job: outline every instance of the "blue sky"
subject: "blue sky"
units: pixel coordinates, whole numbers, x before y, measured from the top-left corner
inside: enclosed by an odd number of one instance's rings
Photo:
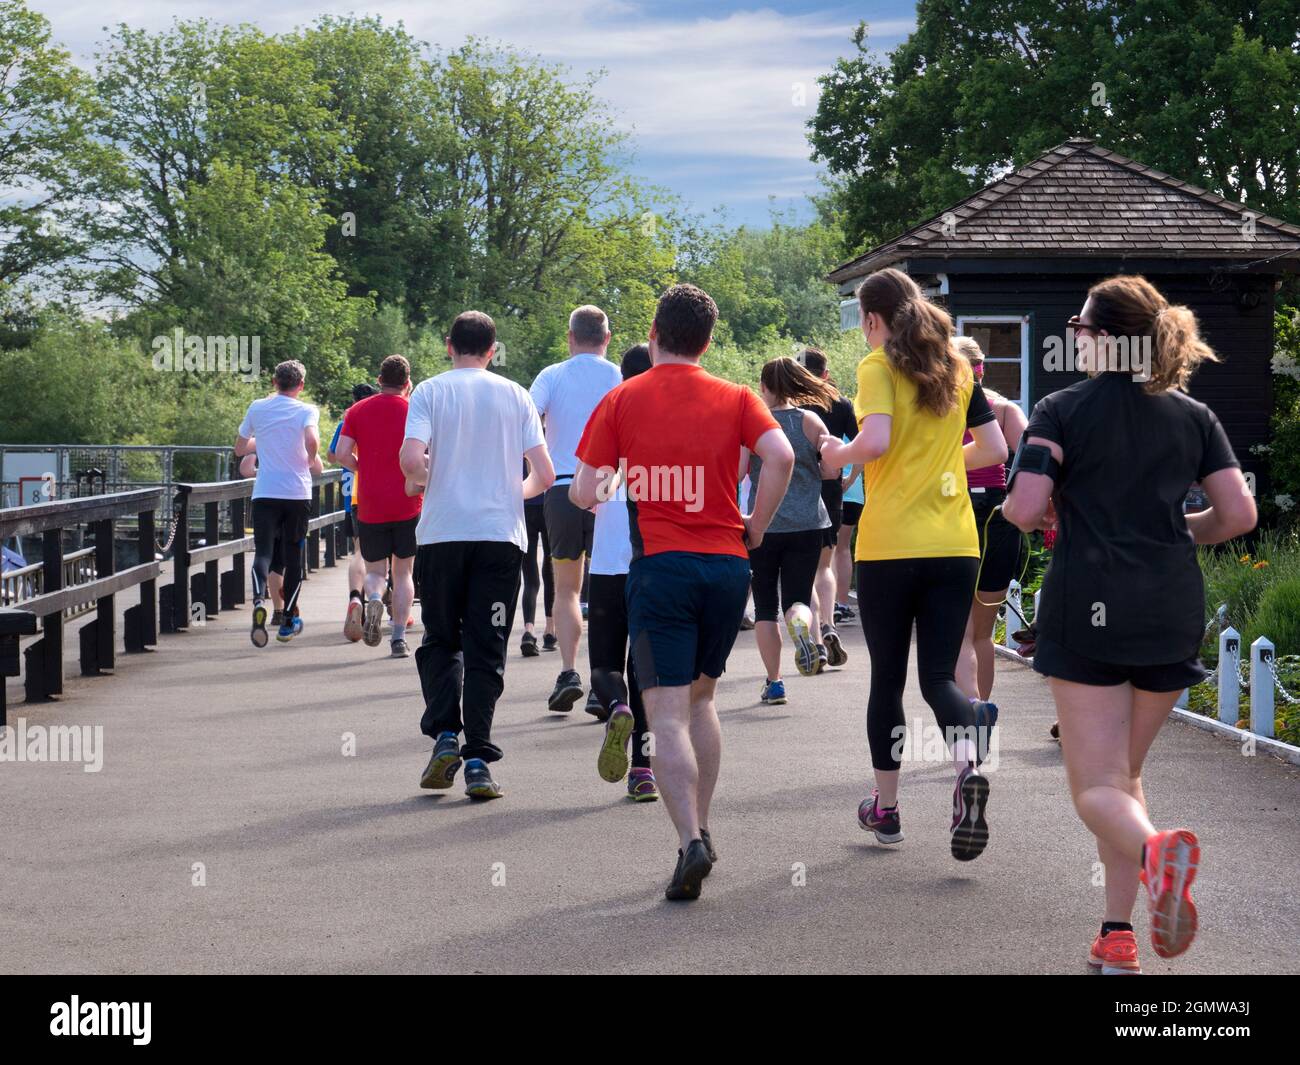
[[[416,37],[442,47],[456,46],[469,33],[498,40],[583,72],[603,68],[608,72],[599,89],[633,138],[637,171],[650,183],[671,189],[696,211],[709,212],[721,205],[732,223],[764,224],[772,196],[778,208],[801,207],[819,187],[817,167],[810,161],[804,126],[816,109],[817,77],[853,48],[849,37],[859,19],[868,21],[872,46],[889,51],[913,28],[913,0],[871,0],[858,4],[799,2],[766,3],[611,0],[403,0],[335,3],[330,0],[230,0],[169,3],[152,0],[28,0],[51,20],[56,38],[87,66],[106,25],[121,22],[152,29],[165,27],[173,17],[252,23],[271,33],[310,23],[320,14],[376,14],[391,22],[402,21]]]

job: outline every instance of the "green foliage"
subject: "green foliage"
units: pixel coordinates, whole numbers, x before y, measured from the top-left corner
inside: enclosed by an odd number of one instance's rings
[[[1234,541],[1224,545],[1200,548],[1198,554],[1205,585],[1207,623],[1221,605],[1226,605],[1226,621],[1244,635],[1255,627],[1257,615],[1265,596],[1274,585],[1300,580],[1300,532],[1294,529],[1287,531],[1267,531],[1259,535],[1252,547],[1243,541]],[[1211,633],[1202,650],[1206,661],[1217,661],[1217,626]],[[1278,638],[1271,633],[1265,633],[1276,643]]]
[[[1246,630],[1242,634],[1242,645],[1248,648],[1259,636],[1267,637],[1274,645],[1279,655],[1300,654],[1300,576],[1272,582],[1264,592]]]
[[[1270,495],[1259,500],[1264,519],[1287,525],[1300,524],[1300,309],[1283,306],[1275,316],[1275,353],[1272,361],[1274,394],[1270,444],[1266,448]]]
[[[830,169],[832,197],[843,212],[848,244],[855,249],[889,238],[944,209],[1000,174],[1074,135],[1093,135],[1104,145],[1266,213],[1292,219],[1300,215],[1300,113],[1294,105],[1300,86],[1300,8],[1291,3],[1243,4],[1209,0],[1066,0],[921,0],[917,6],[915,32],[882,62],[873,55],[864,23],[853,37],[857,51],[824,76],[816,115],[809,124],[814,155]]]

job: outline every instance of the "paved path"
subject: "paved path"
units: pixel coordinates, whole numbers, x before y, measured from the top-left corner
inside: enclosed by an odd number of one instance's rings
[[[524,660],[513,646],[497,718],[505,799],[483,805],[417,788],[429,745],[417,731],[420,706],[415,665],[342,640],[337,617],[344,577],[342,569],[321,571],[303,588],[307,632],[290,646],[250,647],[247,609],[223,615],[205,629],[163,638],[155,654],[120,658],[116,677],[69,681],[62,702],[10,708],[11,723],[103,725],[105,754],[99,774],[68,764],[0,763],[0,972],[512,971],[1078,972],[1101,910],[1089,837],[1070,809],[1058,748],[1047,739],[1051,704],[1041,680],[1015,663],[999,662],[1000,764],[992,776],[991,847],[978,862],[960,866],[947,855],[951,781],[947,765],[909,764],[903,779],[904,845],[886,850],[857,828],[854,814],[868,777],[863,719],[867,668],[860,630],[844,633],[851,662],[838,674],[789,679],[790,705],[768,709],[756,703],[762,674],[751,633],[743,633],[718,692],[726,752],[713,823],[720,859],[700,902],[684,906],[663,901],[676,845],[663,804],[633,805],[594,772],[600,727],[580,711],[563,718],[544,710],[558,656]],[[1246,758],[1223,739],[1174,723],[1157,740],[1146,784],[1156,822],[1195,826],[1206,853],[1197,896],[1204,930],[1189,955],[1171,964],[1142,952],[1148,972],[1300,972],[1300,771],[1268,757]],[[930,719],[914,687],[908,690],[908,718]],[[356,736],[356,756],[342,754],[346,733]],[[207,885],[193,886],[195,863],[202,863]]]

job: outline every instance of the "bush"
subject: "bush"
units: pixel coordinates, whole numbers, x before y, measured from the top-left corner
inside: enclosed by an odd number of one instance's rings
[[[1242,634],[1243,653],[1259,636],[1267,637],[1274,645],[1278,655],[1300,654],[1300,577],[1293,577],[1272,584],[1264,593],[1249,623]]]

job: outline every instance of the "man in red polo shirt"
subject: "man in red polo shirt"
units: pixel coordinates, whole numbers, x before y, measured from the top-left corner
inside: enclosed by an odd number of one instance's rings
[[[677,866],[666,892],[668,899],[695,899],[717,856],[708,827],[709,807],[719,771],[721,735],[714,702],[715,687],[738,632],[749,589],[748,549],[758,546],[788,484],[795,457],[786,436],[760,399],[749,389],[711,376],[700,365],[718,315],[714,300],[694,285],[675,285],[660,297],[649,338],[653,368],[611,390],[594,411],[576,450],[579,465],[569,495],[583,509],[609,498],[617,477],[625,478],[633,554],[626,585],[631,651],[644,698],[653,747],[651,764],[680,841]],[[752,515],[742,517],[736,499],[741,446],[757,454],[763,461]]]
[[[392,657],[409,657],[411,653],[404,636],[414,601],[413,565],[416,552],[416,528],[423,497],[406,495],[406,479],[400,465],[399,456],[405,432],[411,386],[409,363],[402,355],[391,355],[382,362],[378,379],[380,392],[348,408],[334,454],[341,465],[356,472],[365,487],[357,500],[356,513],[360,551],[366,565],[363,637],[368,646],[378,646],[382,639],[383,595],[387,582],[388,559],[392,557]]]

